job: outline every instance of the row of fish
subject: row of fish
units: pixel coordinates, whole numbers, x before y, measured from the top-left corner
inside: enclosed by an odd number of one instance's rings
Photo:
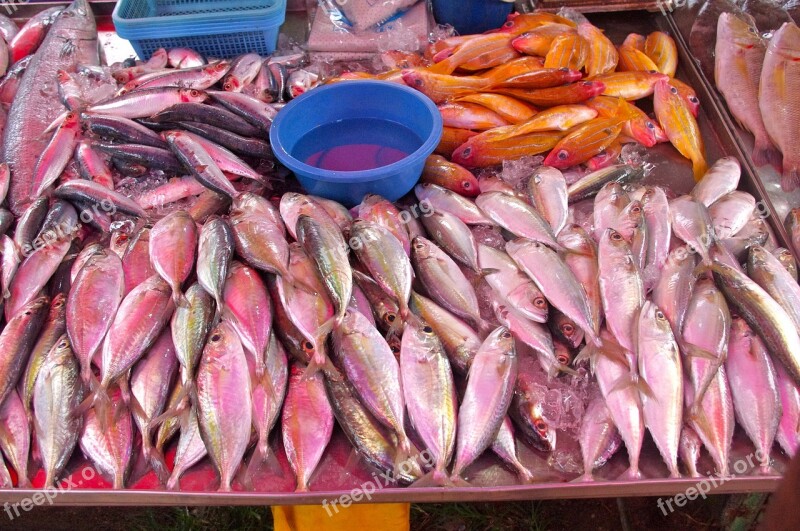
[[[797,153],[797,125],[800,114],[800,99],[796,95],[798,76],[794,65],[800,54],[800,29],[792,22],[786,22],[778,29],[767,43],[756,28],[754,20],[748,14],[724,12],[719,16],[715,54],[715,81],[731,112],[740,125],[754,135],[753,161],[757,166],[772,165],[782,172],[781,187],[789,192],[800,186],[800,163]]]
[[[501,28],[491,33],[447,38],[431,44],[421,57],[410,57],[397,68],[374,77],[404,83],[428,95],[439,107],[446,128],[437,152],[466,167],[486,167],[522,157],[547,153],[545,164],[562,169],[586,163],[592,170],[616,163],[624,143],[636,142],[651,148],[657,143],[670,141],[683,156],[691,160],[695,177],[699,179],[706,171],[705,150],[696,119],[700,103],[692,88],[676,78],[678,49],[672,37],[660,31],[647,36],[631,34],[617,47],[600,30],[578,14],[576,20],[549,13],[536,12],[511,16]],[[653,96],[654,119],[632,103]],[[356,72],[339,79],[360,79],[370,75]]]

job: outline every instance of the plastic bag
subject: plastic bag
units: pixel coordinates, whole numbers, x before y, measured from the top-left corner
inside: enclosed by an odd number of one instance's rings
[[[399,12],[408,8],[414,4],[417,0],[323,0],[333,9],[337,9],[345,16],[348,23],[357,30],[363,30],[385,22],[389,20]]]

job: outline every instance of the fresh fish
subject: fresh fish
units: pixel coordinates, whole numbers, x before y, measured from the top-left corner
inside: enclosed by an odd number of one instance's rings
[[[548,302],[575,322],[585,333],[589,341],[596,345],[600,344],[596,329],[599,325],[594,323],[586,293],[561,257],[554,251],[539,243],[522,239],[518,239],[507,243],[506,250],[509,255],[526,274],[533,280]]]
[[[480,275],[482,270],[479,264],[477,244],[471,229],[457,217],[445,211],[431,213],[431,215],[422,217],[422,223],[430,237],[451,257]]]
[[[784,221],[784,224],[786,231],[790,238],[790,242],[795,253],[800,253],[800,208],[795,208],[788,213]]]
[[[655,284],[659,274],[668,260],[672,235],[672,230],[669,203],[664,189],[660,187],[648,187],[643,195],[642,206],[647,236],[646,264],[643,273],[647,293]]]
[[[268,132],[271,126],[273,120],[277,113],[277,109],[269,104],[247,95],[239,93],[224,91],[209,91],[209,96],[224,107],[240,116],[263,131]]]
[[[49,200],[45,197],[41,197],[31,202],[17,221],[17,225],[14,232],[13,240],[22,256],[26,257],[30,255],[34,249],[32,244],[42,227],[48,212]]]
[[[456,216],[468,225],[496,225],[496,223],[490,218],[474,203],[468,199],[454,192],[436,185],[428,183],[423,183],[416,186],[414,190],[417,198],[421,201],[426,201],[430,204],[434,211],[446,211]]]
[[[115,185],[113,175],[109,166],[105,158],[86,141],[79,141],[75,149],[74,156],[79,172],[84,179],[91,180],[109,189],[113,190]]]
[[[421,179],[422,182],[432,183],[468,197],[475,197],[480,191],[477,180],[473,174],[465,168],[448,160],[440,155],[431,155],[426,160]]]
[[[529,346],[537,353],[539,358],[546,358],[550,364],[560,369],[559,364],[555,359],[553,340],[546,326],[536,322],[528,320],[512,307],[507,306],[497,297],[492,298],[492,307],[499,323],[510,330],[515,339]]]
[[[187,394],[191,395],[194,388],[194,376],[208,335],[213,324],[214,312],[214,304],[211,297],[197,283],[191,285],[186,292],[186,305],[177,307],[170,322],[170,341],[163,337],[167,332],[162,333],[162,336],[150,350],[149,356],[161,351],[160,365],[172,364],[166,360],[176,359],[180,366],[180,380]],[[232,326],[236,327],[236,320],[231,320]],[[174,369],[170,371],[163,371],[174,373]],[[158,416],[160,412],[152,416]]]
[[[557,340],[566,344],[571,348],[576,349],[583,343],[585,336],[585,332],[571,319],[556,309],[553,309],[548,324],[550,330]]]
[[[589,51],[589,44],[585,38],[575,33],[565,33],[554,38],[546,55],[544,68],[579,70],[586,66],[586,62]]]
[[[621,185],[615,182],[609,182],[603,186],[594,198],[594,207],[592,212],[593,220],[594,236],[595,240],[599,242],[607,230],[616,226],[624,211],[630,202],[630,198]]]
[[[114,489],[123,489],[133,451],[133,424],[130,413],[122,400],[122,392],[116,388],[110,395],[112,402],[112,409],[105,411],[107,418],[101,421],[99,415],[103,413],[95,409],[91,409],[85,413],[79,443],[82,451],[101,474],[112,478],[112,485]]]
[[[502,164],[503,160],[518,159],[522,157],[540,155],[552,149],[563,137],[564,133],[557,131],[538,132],[505,138],[510,131],[510,128],[496,128],[476,135],[454,149],[452,155],[452,160],[468,168],[486,167]]]
[[[235,245],[233,233],[230,225],[226,219],[214,217],[205,222],[201,228],[198,240],[197,261],[197,277],[199,283],[216,302],[218,313],[223,309],[223,292],[230,265],[232,260]]]
[[[195,138],[186,133],[178,131],[165,132],[165,138],[176,156],[186,168],[190,170],[193,176],[202,184],[213,191],[235,198],[239,193],[217,164],[204,146]]]
[[[635,352],[635,324],[645,303],[644,284],[638,267],[629,246],[620,233],[612,229],[607,229],[600,241],[598,252],[599,283],[602,303],[608,329],[613,334],[620,346],[630,352]]]
[[[762,474],[769,474],[771,470],[769,457],[782,416],[782,407],[776,372],[762,341],[751,330],[743,319],[737,317],[732,321],[730,345],[725,365],[728,377],[730,382],[736,420],[743,428],[754,445]]]
[[[219,81],[230,70],[230,64],[226,61],[218,61],[205,65],[177,70],[166,69],[153,74],[152,76],[142,76],[126,83],[120,92],[125,93],[164,87],[176,87],[184,89],[201,91],[209,88]]]
[[[683,402],[683,378],[680,353],[666,316],[649,300],[642,308],[636,330],[639,373],[649,386],[652,396],[643,393],[642,400],[644,420],[670,472],[670,477],[680,477],[677,464],[678,448],[682,424]]]
[[[457,434],[457,444],[452,474],[453,479],[460,479],[466,468],[492,444],[510,406],[518,370],[518,364],[512,336],[507,328],[499,327],[488,336],[477,353],[470,369],[470,375],[459,411],[457,424],[460,428]]]
[[[72,152],[76,145],[79,126],[78,117],[75,113],[69,112],[59,127],[37,161],[31,186],[31,199],[37,198],[58,179],[72,156]]]
[[[578,440],[580,444],[584,467],[584,474],[581,479],[588,482],[593,480],[592,472],[596,469],[603,467],[619,448],[622,441],[618,431],[613,421],[609,410],[601,394],[590,401],[584,413]]]
[[[230,69],[230,73],[224,78],[223,87],[225,91],[239,92],[247,85],[251,83],[258,74],[263,59],[257,53],[248,53],[240,56],[234,60]]]
[[[535,208],[518,198],[499,192],[490,192],[477,196],[476,201],[477,206],[490,218],[496,223],[516,236],[543,243],[557,250],[561,249],[555,238],[554,230],[547,221]]]
[[[180,160],[168,149],[146,145],[136,144],[113,144],[97,142],[92,144],[92,147],[111,156],[114,163],[121,162],[135,165],[139,165],[147,169],[155,169],[174,174],[179,174],[186,173],[186,169],[182,165]]]
[[[603,310],[600,290],[597,248],[596,244],[583,228],[577,225],[567,225],[559,235],[558,242],[568,251],[564,255],[564,261],[580,284],[586,294],[593,322],[599,325],[603,318]]]
[[[685,100],[681,97],[677,88],[666,79],[662,79],[655,84],[654,105],[655,114],[673,146],[685,157],[692,161],[693,173],[696,181],[700,180],[705,174],[708,168],[705,158],[705,149],[702,137],[697,122]]]
[[[482,342],[478,335],[472,328],[457,317],[424,296],[412,291],[411,298],[411,309],[433,328],[436,335],[440,340],[448,356],[453,369],[462,374],[467,374],[473,359],[480,347]]]
[[[27,408],[23,403],[16,391],[12,391],[7,397],[0,408],[0,448],[17,474],[17,486],[23,488],[31,486],[28,476],[28,465],[31,442],[31,427],[30,416],[27,412]]]
[[[755,164],[759,166],[770,164],[780,167],[780,154],[772,143],[759,108],[759,86],[766,49],[766,44],[756,28],[752,19],[746,16],[740,17],[733,13],[722,13],[718,21],[715,54],[715,83],[725,99],[731,113],[744,128],[753,133],[755,140],[755,145],[752,156]]]
[[[285,231],[273,208],[267,200],[251,194],[245,193],[235,199],[232,206],[229,220],[232,230],[237,253],[250,265],[264,271],[280,275],[293,283],[295,279],[287,267],[289,256],[289,245],[285,238]]]
[[[168,51],[168,64],[174,68],[189,68],[205,64],[205,61],[199,53],[190,48],[174,48]]]
[[[789,192],[800,186],[800,169],[798,165],[795,141],[799,132],[797,126],[797,117],[800,110],[794,99],[786,96],[795,91],[800,80],[795,70],[795,63],[800,54],[800,30],[793,22],[786,22],[775,32],[770,40],[764,60],[759,87],[759,106],[768,135],[783,155],[781,185],[784,191]]]
[[[236,332],[228,322],[222,321],[210,334],[199,364],[196,378],[197,384],[197,414],[201,436],[206,446],[210,458],[220,477],[220,491],[230,491],[233,478],[242,461],[245,452],[249,443],[252,423],[252,405],[250,377],[245,354]]]
[[[135,201],[98,183],[81,179],[77,179],[62,184],[53,192],[56,197],[75,202],[92,204],[101,209],[100,213],[107,209],[109,203],[118,213],[145,218],[146,213]]]
[[[2,16],[0,19],[0,34],[4,40],[8,43],[10,43],[15,35],[19,32],[20,29],[14,21],[6,16]]]
[[[740,231],[753,215],[756,207],[756,203],[755,199],[751,194],[740,191],[735,191],[726,195],[719,199],[708,208],[708,213],[711,218],[714,230],[715,237],[719,239],[726,239],[732,237]]]
[[[24,411],[30,415],[31,402],[36,379],[42,366],[53,347],[66,331],[66,296],[61,293],[52,298],[47,316],[41,329],[38,339],[33,347],[27,362],[26,368],[19,385],[19,396],[24,407]]]
[[[5,38],[10,46],[12,54],[11,61],[16,62],[29,55],[34,55],[41,46],[50,28],[60,17],[64,10],[62,6],[56,6],[44,10],[38,13],[27,21],[10,40]],[[75,7],[71,7],[71,11],[75,11]]]
[[[491,446],[491,450],[506,463],[512,467],[519,477],[522,482],[526,484],[532,483],[536,480],[531,472],[522,464],[517,455],[517,447],[514,428],[512,423],[507,415],[501,424],[500,428],[496,437]]]
[[[149,248],[149,254],[153,268],[171,287],[173,292],[173,300],[176,306],[185,304],[185,298],[181,291],[181,284],[188,278],[194,267],[197,249],[197,228],[194,221],[185,210],[178,210],[159,220],[150,231]]]
[[[688,194],[671,200],[669,204],[673,234],[689,246],[689,252],[695,252],[699,253],[704,263],[710,263],[708,249],[715,239],[714,226],[708,211],[703,204],[693,199]]]
[[[223,293],[223,316],[231,328],[237,332],[240,341],[246,352],[250,354],[255,362],[259,376],[263,374],[272,321],[272,308],[267,290],[257,271],[238,262],[232,262]]]
[[[5,316],[8,321],[22,311],[25,306],[35,299],[51,278],[66,255],[70,247],[70,240],[56,242],[49,246],[39,248],[22,261],[12,279],[9,288],[9,296],[5,304]]]
[[[543,323],[547,321],[548,315],[548,303],[540,291],[527,275],[520,271],[514,261],[504,252],[485,245],[481,244],[478,247],[478,255],[480,264],[489,271],[493,271],[485,276],[485,279],[499,297],[528,319]]]
[[[448,310],[478,327],[483,328],[485,324],[481,317],[476,293],[472,285],[460,270],[458,266],[448,255],[432,242],[418,236],[412,243],[412,254],[411,258],[416,274],[432,298]]]
[[[387,229],[401,243],[406,254],[410,256],[410,238],[407,231],[405,218],[401,214],[400,210],[387,200],[380,196],[375,194],[366,194],[357,208],[358,217],[363,220],[375,223]],[[331,218],[335,220],[338,217],[331,214]]]
[[[266,356],[265,373],[264,377],[259,378],[255,370],[255,364],[248,363],[251,369],[250,376],[253,393],[252,397],[253,407],[253,425],[258,437],[256,451],[253,457],[259,457],[249,465],[248,469],[256,464],[267,459],[270,453],[269,440],[270,433],[279,419],[286,393],[289,375],[289,366],[285,350],[274,334],[271,334]],[[264,379],[269,379],[269,383]]]
[[[750,278],[765,290],[786,312],[796,327],[800,330],[800,287],[797,282],[774,255],[761,246],[754,245],[750,247],[747,263],[747,272]]]
[[[658,71],[671,77],[674,77],[678,61],[678,51],[674,40],[667,34],[663,32],[657,31],[649,34],[645,42],[644,49],[645,53],[651,58],[658,67]]]
[[[404,403],[399,367],[394,355],[385,340],[363,315],[358,312],[345,311],[341,323],[333,330],[334,351],[348,378],[362,402],[378,421],[397,435],[400,451],[397,456],[400,462],[412,455],[412,444],[406,433],[404,425]]]
[[[793,321],[780,304],[757,284],[741,272],[723,264],[715,263],[711,267],[716,282],[725,295],[726,299],[759,335],[772,355],[781,362],[796,381],[800,381],[800,339]]]
[[[435,483],[444,484],[447,480],[447,467],[454,452],[456,437],[457,404],[455,386],[449,362],[442,345],[432,327],[415,319],[410,319],[403,332],[400,356],[400,373],[404,398],[411,422],[435,464],[432,474]]]
[[[149,253],[149,246],[150,228],[144,227],[133,234],[129,241],[122,258],[123,269],[125,280],[125,294],[129,293],[132,289],[148,278],[156,273],[152,266]]]
[[[125,143],[130,143],[167,149],[168,145],[158,134],[141,124],[128,118],[109,114],[84,113],[81,117],[81,124],[96,135],[107,140]]]
[[[279,219],[293,239],[297,240],[296,226],[300,215],[305,215],[317,219],[318,222],[328,225],[335,226],[339,226],[335,219],[333,218],[317,199],[311,196],[293,192],[287,192],[281,196],[279,207]]]
[[[587,42],[586,72],[588,78],[592,78],[598,75],[613,71],[615,70],[619,59],[618,53],[614,45],[604,34],[600,29],[589,23],[582,23],[578,25],[577,33]],[[677,49],[676,51],[676,61],[677,59]]]
[[[74,414],[76,409],[83,399],[84,389],[79,372],[79,366],[71,350],[69,341],[66,337],[62,337],[44,363],[37,378],[33,396],[34,426],[38,450],[46,475],[44,487],[53,487],[64,469],[78,441],[83,423],[83,416]]]
[[[181,121],[176,124],[186,131],[215,143],[221,148],[246,156],[258,158],[269,158],[272,154],[272,150],[268,143],[258,138],[250,138],[236,134],[225,129],[204,122],[190,121]],[[262,180],[259,176],[258,180]]]
[[[247,137],[251,137],[260,135],[260,129],[234,113],[226,109],[198,103],[189,102],[176,104],[149,118],[157,123],[197,122],[221,128],[230,132]]]
[[[559,234],[566,224],[568,217],[568,200],[567,183],[560,171],[554,168],[543,166],[534,172],[528,181],[527,191],[534,206],[550,224],[555,235]]]
[[[91,105],[85,109],[85,113],[96,114],[104,114],[132,119],[147,118],[179,103],[200,103],[207,100],[208,96],[205,92],[196,89],[172,87],[156,87],[142,89],[125,93],[109,100]]]
[[[409,312],[408,305],[413,277],[412,265],[400,241],[387,229],[377,224],[362,220],[355,220],[352,225],[350,233],[351,246],[358,259],[369,271],[374,280],[391,296],[398,302],[401,320],[405,321]],[[354,240],[359,245],[351,245]]]
[[[775,363],[774,366],[776,372],[782,407],[782,415],[776,436],[776,440],[786,453],[791,457],[795,456],[800,440],[800,399],[800,388],[789,375],[780,363]]]
[[[568,191],[568,199],[570,204],[595,196],[605,184],[612,181],[620,184],[624,184],[640,180],[644,177],[644,170],[640,167],[636,167],[623,164],[611,166],[592,172],[569,186]]]

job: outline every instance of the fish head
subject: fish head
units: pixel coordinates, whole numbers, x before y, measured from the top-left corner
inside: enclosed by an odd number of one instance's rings
[[[516,354],[514,346],[514,340],[513,336],[508,328],[504,326],[500,326],[490,333],[484,341],[480,349],[488,348],[494,354],[503,358],[514,358]]]
[[[432,243],[424,238],[417,236],[412,241],[411,247],[412,251],[412,257],[415,261],[424,260],[430,258],[434,255],[432,247]]]
[[[640,115],[628,121],[632,138],[646,147],[652,147],[659,141],[659,137],[667,138],[665,134],[657,124],[645,114]]]
[[[778,53],[787,60],[792,61],[800,61],[800,28],[791,22],[786,22],[775,32],[770,42],[768,49],[768,53]]]
[[[476,166],[476,160],[479,154],[478,151],[480,146],[475,146],[473,142],[468,141],[463,144],[454,150],[451,159],[454,163],[467,167],[472,167]]]
[[[230,69],[231,65],[229,61],[225,60],[221,60],[213,63],[208,64],[203,70],[203,72],[209,75],[222,75]]]
[[[180,97],[182,102],[188,102],[201,103],[207,100],[209,96],[206,92],[200,90],[188,88],[180,89]]]
[[[774,256],[761,245],[751,245],[749,249],[747,263],[748,261],[748,269],[762,267],[766,265],[770,259],[777,260]]]
[[[556,360],[560,365],[564,366],[568,366],[572,361],[574,357],[572,352],[568,346],[563,343],[559,341],[554,341],[554,352]]]
[[[718,22],[717,31],[720,39],[723,39],[731,44],[742,48],[749,49],[759,46],[765,46],[756,26],[755,22],[750,15],[729,13],[721,13]]]
[[[635,49],[641,50],[643,51],[645,44],[646,38],[642,35],[634,33],[630,33],[623,42],[622,46],[630,46]]]
[[[559,244],[570,252],[590,256],[595,256],[596,250],[594,242],[582,226],[576,224],[569,224],[562,229],[557,238]]]
[[[593,97],[601,95],[605,90],[606,87],[604,83],[600,81],[585,81],[580,83],[579,84],[579,92],[583,98],[588,100]]]

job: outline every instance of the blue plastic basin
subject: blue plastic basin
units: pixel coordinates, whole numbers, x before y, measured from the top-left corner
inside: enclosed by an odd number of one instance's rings
[[[280,111],[271,127],[270,136],[273,151],[280,162],[293,171],[298,180],[309,193],[338,201],[348,206],[358,204],[366,193],[378,194],[392,201],[399,199],[413,188],[421,175],[425,160],[433,151],[442,137],[442,117],[433,102],[421,93],[403,85],[390,82],[365,80],[342,82],[314,89],[293,100]],[[309,138],[319,139],[319,133],[328,130],[337,132],[324,138],[320,149],[335,147],[340,142],[349,146],[390,143],[395,138],[402,139],[404,157],[379,167],[354,171],[324,169],[308,163]],[[362,127],[347,131],[350,123],[360,123]],[[364,123],[369,124],[369,129],[362,128]],[[396,146],[387,146],[387,151]]]

